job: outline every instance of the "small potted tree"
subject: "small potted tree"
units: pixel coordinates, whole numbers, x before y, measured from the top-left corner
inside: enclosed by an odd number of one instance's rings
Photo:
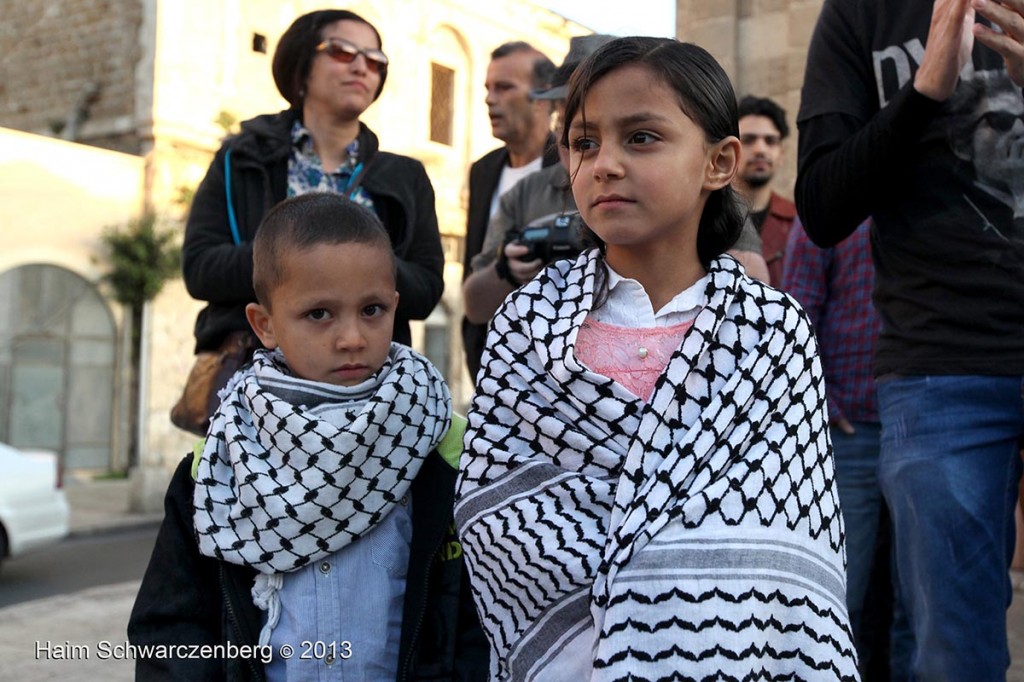
[[[112,297],[127,308],[127,322],[129,326],[128,391],[127,399],[128,429],[128,449],[129,467],[136,467],[140,461],[138,430],[140,416],[140,396],[143,319],[146,305],[158,295],[168,280],[180,276],[181,262],[181,247],[175,230],[161,228],[154,213],[148,212],[124,225],[108,227],[100,238],[111,268],[103,278],[110,290]]]

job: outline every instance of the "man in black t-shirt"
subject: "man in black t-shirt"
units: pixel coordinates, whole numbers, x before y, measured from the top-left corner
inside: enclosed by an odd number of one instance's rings
[[[879,477],[892,517],[900,587],[914,633],[913,675],[919,680],[1004,680],[1009,661],[1004,615],[1012,595],[1007,573],[1013,551],[1015,501],[1022,463],[1018,454],[1024,428],[1024,232],[1020,228],[1016,190],[1024,141],[1024,122],[1019,119],[1024,81],[1024,0],[826,0],[812,39],[799,116],[799,168],[795,200],[809,236],[824,247],[842,241],[867,215],[873,215],[872,248],[876,271],[875,302],[883,321],[875,368],[883,430]]]

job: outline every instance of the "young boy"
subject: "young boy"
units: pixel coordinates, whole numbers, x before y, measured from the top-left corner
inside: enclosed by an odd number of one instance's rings
[[[452,498],[465,421],[452,414],[449,393],[440,374],[424,357],[390,339],[397,301],[396,266],[388,235],[373,213],[335,194],[307,194],[284,201],[267,214],[253,244],[254,286],[259,302],[247,305],[248,320],[265,348],[227,384],[200,455],[186,458],[175,473],[166,498],[166,516],[131,616],[129,634],[132,644],[164,646],[138,655],[137,680],[314,680],[485,679],[487,650],[463,573],[461,554],[452,526]],[[193,655],[191,645],[207,645],[209,655]]]

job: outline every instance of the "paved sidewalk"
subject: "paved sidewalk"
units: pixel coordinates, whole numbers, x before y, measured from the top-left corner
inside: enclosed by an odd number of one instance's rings
[[[127,651],[126,625],[139,585],[138,580],[126,583],[104,586],[0,609],[0,680],[7,682],[131,682],[134,677],[134,665]]]
[[[9,682],[131,682],[134,678],[134,665],[127,648],[126,625],[140,582],[131,581],[23,603],[0,609],[0,681]],[[129,513],[131,484],[128,479],[95,479],[73,476],[66,477],[64,488],[70,509],[69,537],[78,537],[146,525],[158,526],[163,517],[162,513]]]
[[[158,513],[133,513],[129,511],[130,490],[131,482],[127,479],[94,479],[69,476],[65,479],[64,489],[70,510],[69,530],[72,537],[148,524],[158,525],[163,517],[162,511]]]

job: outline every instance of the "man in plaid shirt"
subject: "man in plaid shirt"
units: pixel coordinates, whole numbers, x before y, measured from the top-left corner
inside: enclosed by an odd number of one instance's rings
[[[863,675],[869,679],[868,669],[888,668],[888,661],[879,659],[887,642],[889,633],[871,632],[871,623],[863,617],[870,607],[889,605],[890,583],[872,580],[880,527],[884,504],[877,475],[881,431],[873,372],[873,359],[882,323],[871,301],[874,277],[870,248],[870,220],[864,222],[847,239],[828,249],[814,245],[797,219],[788,235],[781,288],[792,295],[804,307],[816,331],[824,371],[838,487],[846,529],[847,553],[847,602]],[[894,670],[905,669],[909,662],[894,660],[908,654],[898,637],[893,650]],[[902,637],[908,636],[905,623],[897,619],[896,628]],[[879,550],[879,562],[889,558],[884,544]],[[889,542],[885,532],[881,542]]]

